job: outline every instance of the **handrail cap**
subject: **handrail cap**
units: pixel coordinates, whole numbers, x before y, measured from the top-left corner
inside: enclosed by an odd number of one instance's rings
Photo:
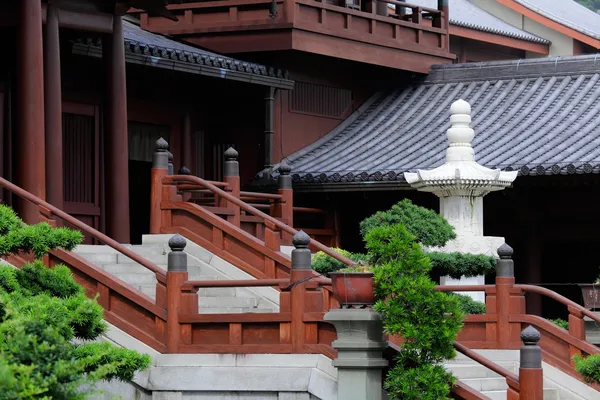
[[[309,235],[304,232],[305,231],[299,230],[293,237],[292,244],[293,242],[294,247],[299,248],[307,248],[311,240]]]
[[[537,345],[540,339],[541,339],[541,335],[539,331],[534,328],[533,326],[529,325],[527,328],[522,331],[520,335],[522,342],[526,345],[533,346]]]
[[[225,152],[224,155],[227,161],[234,161],[238,158],[239,154],[233,147],[229,147]]]
[[[512,248],[506,242],[499,247],[497,251],[500,258],[503,259],[511,259],[514,252]]]
[[[168,244],[172,251],[183,251],[187,244],[186,239],[182,236],[178,234],[175,234],[169,239]]]
[[[161,136],[155,143],[155,150],[159,152],[163,152],[168,150],[169,146],[168,142],[164,139]]]

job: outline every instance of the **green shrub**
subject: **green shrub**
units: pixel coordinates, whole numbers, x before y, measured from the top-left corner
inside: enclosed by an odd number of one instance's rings
[[[567,321],[563,319],[550,319],[550,323],[551,322],[563,329],[568,330],[569,328],[569,326],[568,321]]]
[[[312,269],[323,275],[327,275],[332,272],[348,267],[343,263],[321,251],[319,251],[313,256],[312,263]],[[333,250],[357,263],[362,264],[368,262],[368,256],[364,254],[354,253],[338,248],[333,248]]]
[[[373,268],[377,301],[374,309],[382,314],[384,331],[388,334],[402,336],[405,341],[397,357],[397,364],[389,370],[385,383],[385,388],[393,399],[413,400],[422,399],[440,400],[447,399],[455,379],[440,366],[444,360],[455,357],[454,342],[459,331],[462,327],[463,314],[457,296],[434,290],[436,285],[429,277],[432,264],[415,237],[402,224],[392,225],[374,227],[368,231],[365,239],[371,260],[377,260]]]
[[[495,271],[496,265],[496,261],[495,257],[456,252],[451,253],[433,252],[428,252],[427,255],[431,259],[432,267],[442,273],[456,279],[460,279],[461,276],[470,277],[489,274]]]
[[[425,246],[443,246],[450,240],[454,239],[456,235],[452,226],[447,222],[443,216],[431,210],[415,205],[409,200],[405,199],[393,206],[390,210],[378,212],[362,221],[360,224],[360,230],[363,237],[366,237],[367,233],[375,227],[400,224],[404,225],[407,231],[416,237],[416,241]]]
[[[453,293],[449,293],[450,296],[456,297],[459,303],[459,306],[464,314],[468,315],[471,314],[485,314],[486,310],[486,307],[484,303],[475,300],[469,296]]]
[[[103,379],[131,380],[135,372],[150,366],[150,358],[130,350],[118,348],[108,343],[88,343],[77,345],[72,339],[95,340],[106,330],[102,307],[93,299],[88,299],[83,288],[75,282],[70,270],[63,265],[48,269],[38,260],[17,270],[7,265],[0,265],[0,386],[2,399],[43,399],[82,400],[89,397],[90,391],[84,389]],[[25,226],[7,206],[0,206],[0,251],[4,254],[31,250],[38,257],[57,247],[70,249],[81,242],[82,234],[65,228],[54,229],[47,224]]]
[[[578,373],[589,383],[600,383],[600,354],[595,354],[584,358],[576,354],[573,358],[575,364],[575,368]]]

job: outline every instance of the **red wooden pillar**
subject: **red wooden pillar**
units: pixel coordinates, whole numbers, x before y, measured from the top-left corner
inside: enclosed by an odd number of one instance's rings
[[[520,396],[520,400],[543,400],[543,378],[542,359],[541,348],[537,345],[542,335],[534,328],[530,326],[521,332],[521,339],[524,345],[520,348],[519,388]]]
[[[186,111],[183,122],[183,127],[181,147],[182,148],[181,153],[183,155],[182,160],[182,165],[187,167],[191,169],[193,164],[193,159],[192,161],[193,153],[192,136],[191,119],[189,111]]]
[[[105,164],[106,178],[106,199],[105,203],[106,223],[106,228],[108,236],[121,243],[129,243],[130,239],[128,155],[127,105],[126,88],[126,73],[122,17],[116,14],[113,18],[113,34],[107,37],[106,43],[103,47],[103,56],[106,60],[108,69],[108,80],[107,84],[108,92],[105,128],[105,148],[106,160]]]
[[[295,248],[292,252],[290,279],[291,291],[290,295],[291,323],[291,334],[292,352],[298,354],[303,353],[306,339],[306,333],[304,321],[304,316],[306,305],[306,283],[304,280],[312,275],[311,260],[311,254],[308,248],[310,241],[310,237],[302,231],[293,236],[293,244]]]
[[[45,43],[44,63],[45,73],[44,79],[45,87],[44,91],[45,97],[45,122],[46,136],[45,140],[46,156],[46,183],[47,201],[59,209],[63,209],[63,147],[61,78],[58,6],[51,0],[48,4],[45,31]]]
[[[240,187],[239,164],[237,160],[238,156],[238,152],[234,148],[229,148],[224,154],[225,158],[224,169],[224,180],[228,185],[226,190],[236,198],[240,198]],[[228,217],[229,222],[239,227],[240,225],[240,210],[239,206],[230,203],[223,199],[227,206],[233,210],[233,215]]]
[[[188,279],[187,264],[187,254],[183,251],[186,245],[186,241],[181,235],[175,235],[168,241],[171,251],[168,255],[167,286],[167,353],[178,353],[179,349],[181,334],[181,328],[179,323],[178,316],[182,303],[182,293],[181,286]]]
[[[279,185],[278,194],[282,196],[280,202],[276,208],[276,216],[281,217],[286,224],[292,227],[294,226],[293,215],[293,196],[292,179],[290,175],[291,169],[284,160],[279,167]],[[290,234],[286,232],[282,232],[282,238],[283,244],[287,245],[291,244],[292,238]]]
[[[449,51],[450,47],[449,23],[449,7],[448,0],[438,0],[438,10],[442,11],[443,15],[440,22],[440,28],[448,30],[447,34],[442,36],[441,43],[441,48]]]
[[[18,160],[17,175],[18,183],[21,187],[42,199],[46,199],[44,116],[44,81],[43,58],[42,25],[42,6],[40,0],[21,0],[20,5],[20,18],[18,30],[18,78],[17,85],[18,107]],[[19,209],[21,216],[26,223],[37,223],[39,219],[37,206],[27,201],[21,201]]]
[[[586,340],[586,335],[584,315],[581,311],[571,306],[568,306],[569,315],[568,320],[568,330],[571,336],[584,341]],[[574,363],[573,356],[576,355],[582,356],[581,350],[574,346],[569,345],[569,355],[570,365],[574,368]]]
[[[162,217],[161,205],[163,193],[163,186],[162,182],[164,177],[168,176],[168,169],[169,159],[168,144],[162,137],[156,141],[153,157],[151,174],[150,225],[150,234],[157,234],[161,233]]]
[[[511,258],[513,253],[512,248],[505,243],[497,250],[500,258],[497,263],[496,282],[496,291],[497,335],[498,346],[501,350],[510,348],[511,338],[511,328],[509,320],[511,290],[515,283],[514,272],[514,264]]]

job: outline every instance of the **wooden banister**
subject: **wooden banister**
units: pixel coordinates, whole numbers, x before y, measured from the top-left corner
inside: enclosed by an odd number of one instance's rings
[[[518,375],[499,365],[481,355],[465,346],[455,341],[454,345],[455,349],[462,354],[482,365],[496,373],[505,378],[509,386],[518,392],[520,388],[519,387],[519,379]]]
[[[281,200],[284,196],[277,194],[264,193],[254,192],[240,191],[240,196],[244,197],[260,199],[277,200]]]
[[[245,212],[256,216],[272,224],[281,230],[291,235],[295,235],[297,231],[288,225],[280,221],[253,207],[227,192],[217,187],[208,181],[198,177],[185,175],[176,175],[172,176],[168,176],[163,179],[163,184],[172,184],[177,185],[181,182],[190,182],[194,184],[200,185],[210,190],[221,198],[235,205]],[[316,240],[311,239],[310,244],[317,249],[325,253],[339,261],[349,266],[355,265],[355,262],[334,251]]]
[[[40,207],[41,214],[49,219],[49,212],[53,215],[58,217],[92,237],[107,245],[128,257],[158,275],[166,276],[166,272],[162,269],[138,254],[120,244],[111,238],[98,231],[50,204],[1,177],[0,180],[0,186],[1,186],[22,198]]]

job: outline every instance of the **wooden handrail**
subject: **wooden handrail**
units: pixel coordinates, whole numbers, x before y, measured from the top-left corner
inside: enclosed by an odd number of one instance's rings
[[[205,288],[214,288],[218,287],[222,288],[251,287],[266,287],[286,285],[290,284],[290,279],[255,279],[253,280],[191,280],[185,281],[182,285],[182,287]]]
[[[241,191],[240,194],[241,197],[255,198],[258,199],[281,200],[284,196],[277,194],[263,193],[253,192]]]
[[[96,239],[130,258],[158,275],[166,276],[166,272],[162,269],[138,254],[120,244],[114,240],[50,204],[16,185],[0,177],[0,186],[1,186],[22,198],[40,207],[50,211],[54,215],[58,217]]]
[[[216,194],[237,206],[242,210],[261,218],[266,221],[272,224],[283,231],[291,235],[295,235],[298,231],[289,226],[251,206],[221,189],[220,189],[208,181],[198,177],[185,175],[164,176],[163,181],[164,184],[178,184],[179,181],[186,181],[202,185]],[[321,243],[311,238],[309,243],[314,246],[314,247],[341,262],[349,266],[355,265],[355,262],[334,251]]]
[[[600,323],[600,317],[599,317],[584,307],[561,295],[549,289],[540,286],[519,284],[514,286],[515,288],[528,292],[540,294],[544,295],[568,307],[572,307],[596,322]]]
[[[293,211],[296,212],[308,213],[317,214],[324,214],[326,213],[325,210],[320,209],[316,208],[304,207],[293,207]]]
[[[505,378],[508,385],[514,389],[519,390],[519,376],[505,368],[497,364],[472,350],[465,346],[455,341],[454,346],[456,350],[464,355],[489,369]]]
[[[468,292],[485,291],[489,289],[492,289],[496,287],[495,285],[463,285],[465,286],[457,285],[439,285],[435,287],[435,289],[442,292]]]

